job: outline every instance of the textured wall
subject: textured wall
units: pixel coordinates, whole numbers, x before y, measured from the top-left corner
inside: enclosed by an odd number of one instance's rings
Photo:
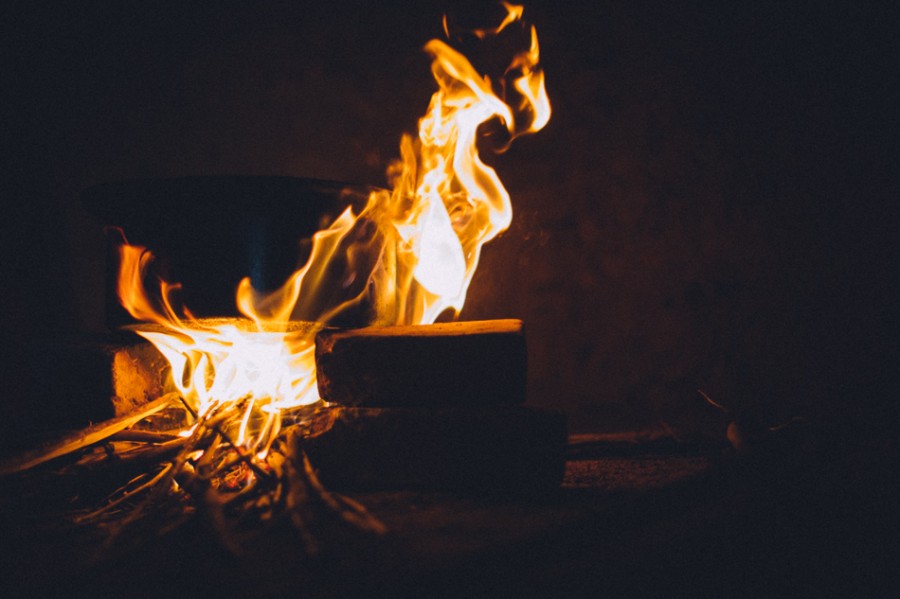
[[[463,317],[523,317],[529,330],[531,401],[567,410],[574,430],[644,425],[717,426],[716,415],[696,397],[697,387],[770,423],[841,404],[863,413],[884,405],[868,401],[895,378],[885,369],[898,350],[888,327],[893,316],[896,177],[887,157],[889,102],[884,92],[899,70],[888,48],[889,30],[876,9],[745,7],[570,4],[535,2],[525,8],[538,27],[554,114],[547,129],[493,161],[508,184],[516,210],[512,229],[486,249]],[[6,122],[10,125],[4,183],[14,207],[3,232],[4,333],[16,338],[58,329],[80,331],[102,328],[103,246],[98,226],[76,202],[81,189],[106,181],[143,177],[222,174],[291,175],[380,184],[401,132],[412,130],[433,88],[421,44],[439,34],[443,10],[465,17],[484,10],[484,3],[411,2],[403,11],[343,1],[315,7],[300,2],[222,3],[215,11],[176,6],[22,8],[9,16]]]

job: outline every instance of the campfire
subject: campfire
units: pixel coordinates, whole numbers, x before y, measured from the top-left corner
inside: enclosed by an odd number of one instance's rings
[[[550,117],[535,29],[522,22],[523,8],[505,3],[507,14],[497,27],[456,33],[443,23],[448,41],[432,40],[425,45],[437,87],[416,134],[401,137],[400,158],[388,168],[389,189],[373,189],[362,206],[350,206],[313,236],[308,260],[274,291],[259,291],[247,276],[238,284],[235,301],[241,318],[199,318],[180,300],[181,284],[157,277],[154,248],[127,243],[128,231],[119,229],[117,297],[136,323],[127,328],[151,343],[166,363],[138,344],[116,355],[112,368],[139,370],[140,392],[128,402],[120,398],[118,417],[4,463],[4,474],[25,472],[50,462],[70,471],[118,470],[128,479],[107,495],[80,502],[70,517],[76,524],[103,528],[112,540],[144,523],[177,522],[198,512],[205,514],[227,548],[240,552],[240,535],[288,522],[298,531],[307,554],[315,555],[335,527],[378,536],[386,530],[360,503],[326,489],[511,487],[544,488],[560,482],[566,431],[561,417],[524,407],[526,366],[524,329],[521,321],[435,322],[461,312],[483,246],[505,230],[513,218],[510,198],[494,170],[479,157],[486,145],[502,151],[518,136],[540,130]],[[481,41],[503,35],[522,46],[502,73],[481,74],[451,43]]]

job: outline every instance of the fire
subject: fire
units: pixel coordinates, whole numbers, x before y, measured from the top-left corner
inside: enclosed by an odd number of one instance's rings
[[[509,227],[512,216],[511,201],[496,172],[481,160],[478,147],[480,128],[488,123],[504,128],[510,140],[521,134],[540,130],[549,120],[550,107],[539,62],[538,34],[531,26],[529,48],[515,55],[498,82],[480,74],[462,54],[440,39],[428,42],[423,49],[433,57],[431,69],[438,88],[419,124],[417,138],[405,134],[400,141],[400,157],[387,171],[393,189],[373,192],[357,215],[349,206],[331,226],[314,234],[311,256],[275,293],[258,294],[247,277],[238,284],[236,304],[247,320],[221,322],[195,318],[173,299],[179,287],[161,280],[158,294],[152,296],[144,286],[146,268],[153,257],[147,249],[125,243],[120,248],[119,297],[124,307],[138,320],[154,325],[136,328],[163,353],[172,366],[173,385],[201,415],[226,402],[244,402],[236,441],[263,453],[278,432],[282,410],[317,402],[313,339],[317,329],[354,311],[368,315],[364,324],[431,324],[446,310],[461,311],[484,244]],[[496,35],[514,23],[521,23],[522,7],[504,3],[508,14],[497,28],[473,31],[478,39]]]

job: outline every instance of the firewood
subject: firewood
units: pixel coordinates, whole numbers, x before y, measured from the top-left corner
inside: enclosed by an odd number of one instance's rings
[[[442,323],[431,325],[375,327],[344,330],[325,329],[316,336],[317,379],[320,396],[326,401],[347,406],[370,407],[514,405],[524,403],[526,380],[526,348],[522,321],[505,320]]]
[[[296,451],[305,450],[325,486],[339,490],[384,490],[407,489],[488,490],[514,492],[541,491],[559,486],[563,475],[567,435],[564,415],[560,413],[520,406],[499,406],[488,408],[364,408],[334,407],[323,410]]]
[[[0,475],[6,475],[28,470],[51,460],[74,452],[104,440],[179,401],[177,393],[170,393],[147,404],[127,415],[100,423],[83,430],[78,431],[42,448],[36,449],[4,461],[0,463]]]
[[[122,416],[164,393],[167,379],[171,368],[168,362],[156,348],[148,342],[141,342],[134,345],[110,348],[111,358],[110,362],[112,390],[112,401],[115,416]]]
[[[115,439],[118,434],[109,438],[103,446],[98,446],[93,452],[89,452],[79,458],[71,467],[71,472],[75,473],[104,472],[110,472],[117,468],[133,470],[142,467],[150,467],[177,455],[187,442],[185,437],[177,437],[165,442],[123,443],[124,447],[119,447]],[[55,473],[66,472],[70,466],[66,466]]]

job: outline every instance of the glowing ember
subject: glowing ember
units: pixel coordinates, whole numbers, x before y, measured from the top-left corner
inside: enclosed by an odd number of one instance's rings
[[[432,39],[423,49],[433,56],[432,71],[438,86],[424,117],[420,120],[417,140],[405,134],[400,143],[401,158],[388,169],[393,190],[374,192],[358,215],[349,208],[329,227],[314,235],[310,259],[274,293],[260,294],[252,288],[249,277],[242,280],[237,289],[237,306],[248,319],[244,323],[197,320],[186,310],[177,308],[171,294],[179,287],[162,281],[157,299],[151,299],[142,281],[152,256],[145,248],[123,244],[120,249],[119,296],[124,307],[138,320],[154,324],[137,331],[155,345],[171,363],[175,388],[203,414],[228,402],[243,402],[237,442],[263,453],[279,431],[281,410],[317,402],[313,339],[318,326],[364,306],[372,324],[431,324],[447,308],[460,312],[483,245],[509,226],[512,215],[510,199],[495,171],[480,159],[477,146],[479,126],[496,120],[512,137],[541,129],[551,116],[542,72],[538,67],[539,52],[536,31],[531,27],[529,48],[514,56],[503,76],[504,99],[496,94],[492,80],[479,74],[464,56],[442,41]],[[474,31],[476,38],[492,36],[521,21],[522,7],[505,4],[507,15],[498,28]]]

